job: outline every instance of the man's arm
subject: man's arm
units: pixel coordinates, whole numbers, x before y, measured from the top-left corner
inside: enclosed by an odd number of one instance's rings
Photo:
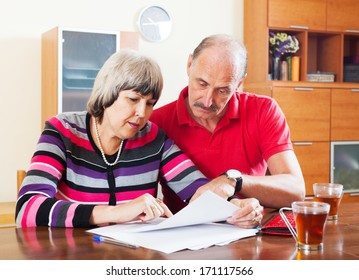
[[[305,198],[305,185],[304,180],[299,163],[293,151],[287,150],[276,154],[270,157],[267,162],[269,171],[271,175],[267,176],[252,176],[243,174],[243,184],[240,194],[246,197],[253,197],[257,198],[262,206],[273,208],[289,207],[293,201],[302,200]]]

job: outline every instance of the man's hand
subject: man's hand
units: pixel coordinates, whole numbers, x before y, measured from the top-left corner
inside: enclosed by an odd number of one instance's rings
[[[227,219],[227,222],[235,225],[242,228],[253,228],[260,225],[263,217],[263,207],[260,205],[258,200],[254,198],[248,198],[244,199],[232,199],[230,202],[241,208],[233,213],[231,217]]]
[[[221,197],[225,199],[227,199],[234,194],[235,188],[235,184],[234,180],[229,180],[225,175],[217,177],[206,184],[198,188],[194,195],[192,197],[190,201],[191,202],[193,201],[206,191],[209,190],[215,193]]]

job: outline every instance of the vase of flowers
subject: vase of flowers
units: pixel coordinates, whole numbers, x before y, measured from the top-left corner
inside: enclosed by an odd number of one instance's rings
[[[278,80],[280,75],[279,74],[279,68],[280,70],[279,64],[282,57],[287,55],[296,53],[299,49],[299,42],[295,36],[287,34],[288,33],[278,32],[276,33],[271,31],[269,34],[269,51],[272,56],[272,80]]]

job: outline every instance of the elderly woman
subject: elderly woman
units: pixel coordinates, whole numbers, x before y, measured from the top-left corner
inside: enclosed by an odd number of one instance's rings
[[[16,222],[18,227],[48,226],[57,227],[84,227],[112,223],[122,223],[140,219],[146,221],[162,216],[172,216],[171,212],[163,202],[156,198],[159,180],[164,180],[182,200],[187,201],[195,194],[206,189],[213,189],[224,197],[232,196],[234,190],[231,185],[225,186],[217,186],[215,181],[208,186],[200,187],[209,181],[164,133],[154,124],[148,121],[154,106],[160,97],[163,85],[162,75],[159,66],[151,59],[133,50],[121,50],[109,58],[97,75],[91,96],[87,105],[87,112],[70,112],[57,115],[48,120],[39,140],[29,168],[18,195],[16,210]],[[254,227],[262,218],[251,217],[248,213],[255,208],[261,207],[256,200],[252,200],[247,210],[238,216],[246,216],[243,227]]]

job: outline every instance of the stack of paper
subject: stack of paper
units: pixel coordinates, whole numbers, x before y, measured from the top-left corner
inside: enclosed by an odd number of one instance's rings
[[[224,221],[233,214],[232,213],[238,209],[236,206],[210,191],[206,191],[201,196],[170,218],[157,220],[151,223],[143,223],[139,222],[115,225],[97,228],[87,231],[89,233],[111,238],[125,243],[134,244],[143,247],[164,252],[169,253],[185,249],[195,250],[209,247],[215,245],[223,245],[239,239],[255,235],[259,229],[242,229],[232,225],[214,222]]]

